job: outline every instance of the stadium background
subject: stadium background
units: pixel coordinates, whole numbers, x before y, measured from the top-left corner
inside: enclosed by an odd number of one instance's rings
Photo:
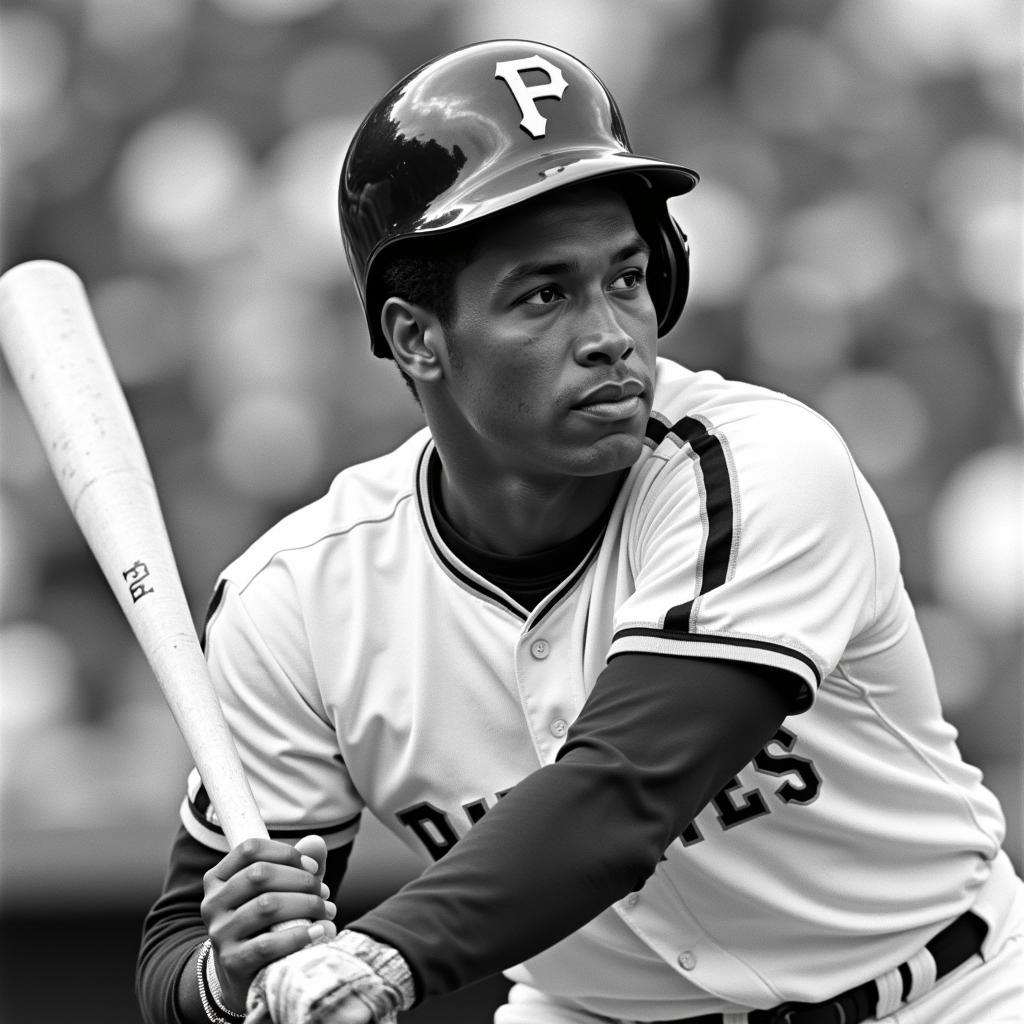
[[[0,14],[0,126],[3,154],[2,267],[41,256],[68,262],[83,276],[148,449],[194,612],[200,620],[218,569],[281,514],[318,495],[340,467],[384,451],[420,424],[418,412],[389,366],[372,360],[338,236],[333,192],[343,150],[358,120],[392,82],[422,61],[459,44],[497,36],[536,38],[565,47],[593,65],[619,100],[636,149],[697,168],[704,182],[675,208],[693,243],[693,297],[663,349],[683,362],[780,388],[807,402],[837,423],[891,513],[902,547],[905,579],[920,608],[947,711],[1008,812],[1008,850],[1021,868],[1022,481],[1021,424],[1021,9],[1016,0],[450,0],[38,0],[5,3]],[[0,1018],[12,1020],[137,1022],[131,987],[139,920],[159,884],[188,760],[167,711],[61,499],[5,370],[0,372],[1,825],[0,844]],[[342,915],[381,898],[414,869],[412,858],[370,822],[344,892]],[[409,1021],[484,1021],[495,985],[476,996],[407,1015]]]

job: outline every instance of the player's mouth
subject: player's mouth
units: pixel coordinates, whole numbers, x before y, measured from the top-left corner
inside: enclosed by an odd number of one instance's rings
[[[624,381],[605,384],[585,394],[574,406],[575,410],[596,418],[612,421],[628,419],[633,417],[643,410],[644,385],[639,380],[629,379]]]

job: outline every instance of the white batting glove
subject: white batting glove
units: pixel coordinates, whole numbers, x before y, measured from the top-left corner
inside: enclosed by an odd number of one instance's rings
[[[270,964],[257,975],[249,989],[245,1024],[336,1024],[352,1018],[344,1012],[344,1004],[354,996],[368,1007],[374,1024],[396,1024],[398,1011],[410,1008],[416,996],[409,966],[398,951],[363,934],[345,930],[329,941],[314,944]]]

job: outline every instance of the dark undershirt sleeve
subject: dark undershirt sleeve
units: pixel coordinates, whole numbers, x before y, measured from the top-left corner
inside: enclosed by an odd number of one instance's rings
[[[224,854],[202,845],[180,825],[171,852],[169,865],[162,892],[145,918],[136,971],[136,991],[145,1024],[194,1024],[179,1011],[176,995],[179,977],[197,947],[208,936],[200,914],[204,874],[223,858]],[[335,894],[344,874],[351,849],[351,845],[329,851],[324,881]]]
[[[801,683],[790,672],[747,663],[631,653],[614,658],[603,671],[554,764],[538,769],[510,791],[439,861],[389,899],[348,926],[397,948],[411,966],[419,1000],[460,988],[536,955],[576,930],[619,899],[642,886],[669,845],[721,787],[762,749],[792,708]]]

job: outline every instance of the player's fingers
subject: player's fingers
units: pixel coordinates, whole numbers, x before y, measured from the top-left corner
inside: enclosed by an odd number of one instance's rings
[[[265,893],[230,914],[217,915],[208,927],[216,957],[219,975],[223,964],[224,979],[234,994],[243,996],[255,973],[269,962],[327,936],[329,925],[334,935],[333,922],[336,911],[333,904],[301,894],[289,893]],[[273,926],[305,919],[304,924],[275,929]]]
[[[271,891],[261,893],[235,909],[230,922],[222,925],[220,930],[239,937],[245,937],[269,930],[278,924],[298,920],[333,920],[337,913],[335,904],[319,895],[299,892]]]
[[[308,925],[298,925],[273,931],[261,932],[241,941],[223,943],[219,946],[214,942],[217,958],[218,971],[223,969],[226,974],[250,978],[266,965],[280,958],[303,948],[315,941],[323,941],[337,934],[332,921],[323,921]]]
[[[322,920],[307,928],[308,940],[311,943],[326,942],[337,937],[338,931],[336,922],[331,920]]]
[[[328,851],[326,841],[320,836],[316,835],[304,836],[296,842],[295,849],[302,855],[317,861],[316,875],[322,879],[325,871]]]
[[[318,866],[314,858],[309,858],[294,846],[274,840],[259,838],[251,838],[243,841],[233,848],[206,874],[216,881],[226,881],[248,865],[260,862],[283,864],[315,873]]]
[[[271,930],[273,926],[292,921],[333,921],[338,912],[336,905],[319,894],[275,891],[262,893],[227,914],[221,914],[210,924],[210,936],[214,941],[227,939],[242,940]]]
[[[318,919],[332,916],[333,905],[326,905],[331,893],[317,875],[305,870],[261,861],[245,866],[224,882],[207,885],[200,907],[201,915],[211,935],[217,930],[232,925],[235,934],[242,936],[281,921],[302,918]]]

